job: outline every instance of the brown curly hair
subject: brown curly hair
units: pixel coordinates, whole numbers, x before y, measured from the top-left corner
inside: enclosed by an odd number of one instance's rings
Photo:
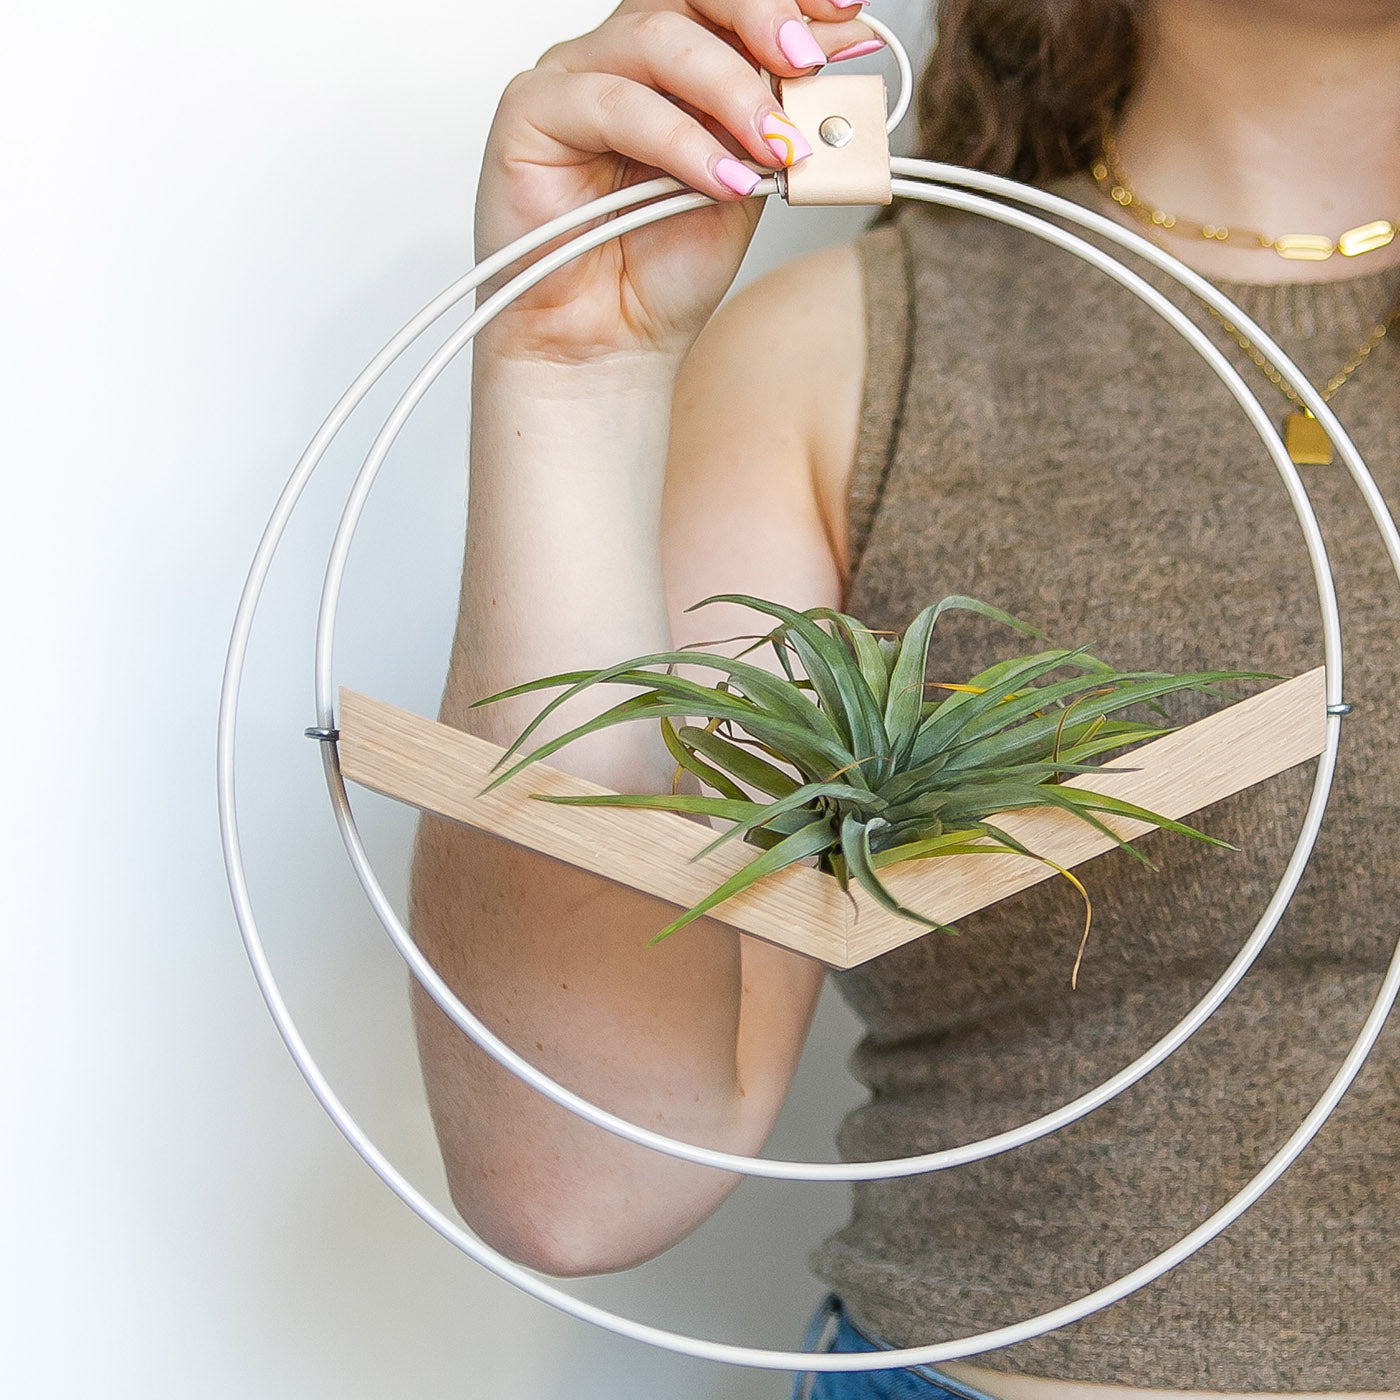
[[[1115,120],[1136,80],[1143,43],[1146,0],[937,0],[938,37],[915,91],[918,156],[968,166],[1031,183],[1042,183],[1087,168],[1098,151],[1103,130]]]

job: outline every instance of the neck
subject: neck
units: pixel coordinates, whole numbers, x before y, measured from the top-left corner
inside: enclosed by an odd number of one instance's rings
[[[1135,193],[1154,206],[1183,217],[1277,234],[1293,232],[1329,235],[1380,218],[1400,221],[1400,9],[1390,0],[1155,0],[1143,70],[1119,131],[1119,147]],[[1324,262],[1290,262],[1268,252],[1172,238],[1167,246],[1206,274],[1247,281],[1334,280],[1400,263],[1400,240],[1356,260],[1336,256]]]

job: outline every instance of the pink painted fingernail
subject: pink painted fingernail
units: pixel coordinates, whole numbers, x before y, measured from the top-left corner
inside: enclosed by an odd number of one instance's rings
[[[738,194],[745,196],[751,195],[760,183],[761,177],[740,162],[729,157],[723,157],[715,164],[714,173],[716,177],[725,187]]]
[[[765,115],[762,134],[767,145],[785,166],[790,166],[812,154],[812,148],[795,124],[781,112],[772,109]]]
[[[857,6],[864,8],[870,4],[872,0],[832,0],[832,3],[839,8],[849,8]]]
[[[778,43],[785,57],[794,68],[823,67],[827,61],[825,53],[805,24],[797,20],[788,20],[778,30]]]
[[[885,47],[885,42],[877,37],[854,43],[829,56],[828,62],[836,62],[855,58],[879,51]]]

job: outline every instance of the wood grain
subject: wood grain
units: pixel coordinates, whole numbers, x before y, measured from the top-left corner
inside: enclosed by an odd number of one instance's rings
[[[538,762],[482,797],[502,747],[352,691],[340,691],[338,755],[343,776],[363,786],[687,908],[754,857],[755,847],[735,842],[697,861],[691,859],[715,833],[672,813],[554,805],[533,800],[529,794],[600,794],[608,790]],[[1324,674],[1319,667],[1112,760],[1135,771],[1079,775],[1067,784],[1118,797],[1178,819],[1318,755],[1326,742]],[[830,876],[794,865],[721,904],[711,917],[839,968],[853,966],[923,934],[920,925],[885,912],[854,884],[848,897]],[[893,893],[939,922],[952,922],[1054,875],[1048,866],[1017,855],[944,857],[885,868],[882,874]],[[1037,808],[992,819],[1029,848],[1069,869],[1113,848],[1112,840],[1071,815],[1052,808]],[[1105,817],[1106,824],[1129,840],[1153,828],[1141,822]]]

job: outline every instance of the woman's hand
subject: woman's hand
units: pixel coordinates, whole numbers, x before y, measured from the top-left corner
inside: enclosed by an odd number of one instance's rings
[[[533,68],[512,80],[502,97],[485,151],[476,209],[477,257],[485,257],[531,229],[606,193],[666,172],[721,202],[617,238],[552,274],[499,316],[484,339],[498,355],[572,363],[646,351],[681,357],[731,284],[757,222],[762,204],[744,197],[759,180],[744,159],[773,171],[804,157],[807,144],[784,117],[758,66],[780,77],[815,72],[826,56],[872,36],[858,21],[859,0],[625,0],[595,31],[552,47]]]

